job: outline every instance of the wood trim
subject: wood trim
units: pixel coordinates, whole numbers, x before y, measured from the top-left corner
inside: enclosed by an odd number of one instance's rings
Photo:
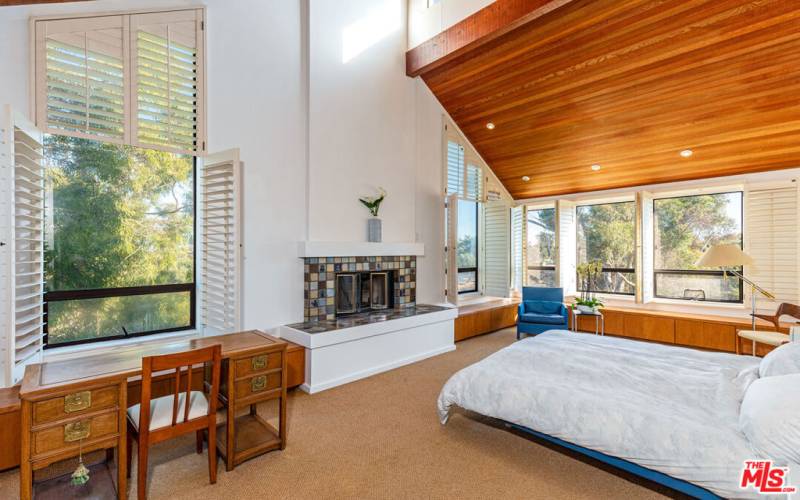
[[[502,36],[511,31],[535,20],[573,0],[498,0],[439,34],[406,52],[406,74],[411,77],[415,77],[437,68]]]

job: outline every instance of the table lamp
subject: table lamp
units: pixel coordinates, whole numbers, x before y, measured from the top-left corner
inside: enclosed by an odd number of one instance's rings
[[[756,290],[767,298],[775,300],[775,296],[762,288],[746,277],[736,269],[742,266],[753,264],[753,260],[750,256],[743,252],[739,246],[735,244],[720,244],[710,247],[695,264],[699,267],[712,267],[721,268],[725,272],[729,272],[751,286],[752,318],[752,329],[756,331]]]

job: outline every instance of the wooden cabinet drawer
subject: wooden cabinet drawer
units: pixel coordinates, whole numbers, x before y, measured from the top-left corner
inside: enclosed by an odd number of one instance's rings
[[[118,432],[118,424],[119,414],[115,410],[81,420],[72,421],[68,423],[55,425],[32,433],[33,454],[38,455],[78,447],[81,440],[86,441],[115,436]]]
[[[260,354],[245,358],[239,359],[235,361],[235,375],[237,378],[264,371],[281,368],[282,364],[282,354],[278,352],[266,354]]]
[[[60,420],[82,414],[106,408],[116,407],[119,400],[119,389],[116,385],[90,390],[78,391],[67,395],[33,403],[33,424],[37,425]]]
[[[281,372],[266,373],[258,375],[248,378],[235,381],[234,384],[235,397],[238,399],[253,396],[276,389],[281,388]]]

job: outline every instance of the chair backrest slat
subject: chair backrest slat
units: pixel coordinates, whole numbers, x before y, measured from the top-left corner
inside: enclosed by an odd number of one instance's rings
[[[142,362],[142,392],[139,427],[140,433],[148,433],[150,424],[150,400],[152,392],[152,373],[175,369],[171,428],[189,421],[191,407],[192,377],[192,370],[195,365],[208,363],[212,363],[210,392],[208,396],[208,411],[204,417],[210,417],[216,414],[216,410],[219,386],[221,359],[221,348],[219,344],[201,349],[165,355],[145,357]],[[186,385],[182,388],[181,381],[181,374],[184,370],[186,374]],[[179,403],[181,392],[184,394],[183,409]],[[183,417],[179,422],[178,413],[183,412]]]
[[[186,394],[184,403],[184,414],[183,421],[187,421],[189,418],[190,402],[191,398],[192,382],[192,366],[190,365],[187,370],[187,377]]]
[[[174,387],[172,420],[172,426],[176,425],[177,421],[178,407],[179,403],[180,383],[180,367],[175,367],[175,376]]]

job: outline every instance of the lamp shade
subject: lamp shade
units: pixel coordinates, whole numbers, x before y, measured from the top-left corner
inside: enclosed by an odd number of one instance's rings
[[[695,264],[699,267],[713,267],[730,268],[753,264],[753,260],[750,256],[743,252],[739,246],[735,244],[721,244],[710,247]]]

